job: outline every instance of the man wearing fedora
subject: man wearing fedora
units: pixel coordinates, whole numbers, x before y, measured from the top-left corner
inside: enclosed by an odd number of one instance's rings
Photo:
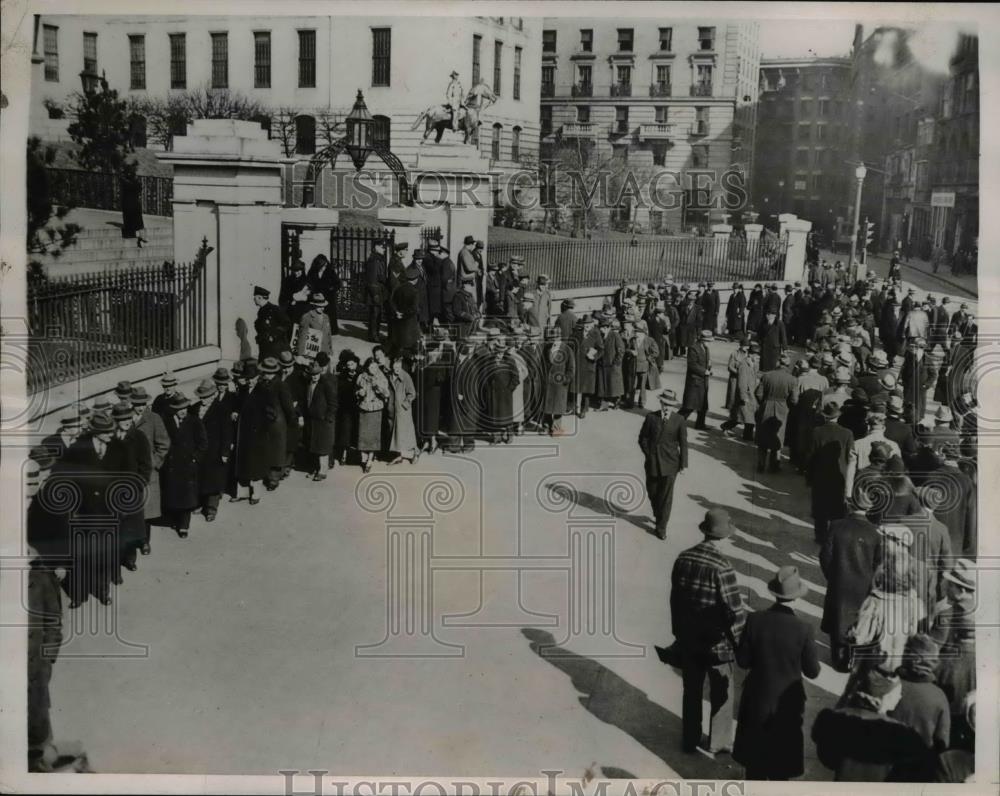
[[[324,377],[323,369],[317,361],[309,364],[308,375],[309,380],[303,404],[305,423],[306,448],[309,460],[308,470],[314,481],[323,481],[327,476],[329,463],[335,443],[335,435],[338,407],[338,395],[335,383]]]
[[[181,392],[171,397],[170,412],[165,424],[171,439],[171,444],[160,473],[163,498],[163,518],[177,533],[180,538],[187,538],[192,511],[199,506],[199,490],[198,481],[200,460],[207,449],[207,438],[205,428],[197,412],[191,412],[191,400]]]
[[[447,319],[447,315],[452,296],[455,291],[457,274],[456,267],[449,255],[448,250],[442,247],[439,238],[432,238],[428,244],[429,251],[424,260],[424,269],[426,277],[427,303],[427,312],[432,322],[444,323]]]
[[[113,487],[117,479],[122,479],[124,485],[133,484],[139,492],[144,489],[152,477],[152,456],[148,440],[143,433],[134,429],[134,414],[130,399],[121,401],[113,406],[111,415],[115,425],[114,433],[108,443],[108,452],[102,463],[109,475],[109,487]],[[117,509],[118,561],[130,571],[135,571],[137,552],[145,537],[145,519],[142,505],[137,503],[133,509],[122,507]],[[115,582],[120,583],[121,577],[116,575]]]
[[[46,449],[55,461],[60,460],[82,431],[80,416],[78,411],[71,407],[60,418],[60,426],[57,432],[47,436],[41,441],[40,446]]]
[[[823,405],[821,412],[824,423],[814,430],[804,458],[807,480],[811,488],[811,503],[814,522],[814,539],[820,545],[825,544],[831,521],[844,518],[846,511],[845,499],[847,495],[849,467],[854,449],[854,437],[849,429],[839,424],[841,410],[838,402],[827,400]]]
[[[467,234],[463,241],[463,246],[460,250],[457,257],[458,275],[462,280],[463,289],[468,289],[478,307],[481,302],[479,298],[481,291],[480,287],[482,274],[480,262],[476,257],[475,250],[476,242],[473,236]],[[473,275],[472,281],[468,282],[463,278],[467,275]]]
[[[162,375],[160,381],[162,392],[152,401],[151,410],[157,414],[162,418],[166,418],[169,414],[169,403],[171,399],[177,392],[178,379],[172,372],[168,371]]]
[[[322,350],[329,355],[332,351],[332,332],[329,317],[326,312],[328,301],[323,292],[314,292],[309,299],[310,307],[301,317],[299,325],[295,351],[296,355],[313,357]],[[280,356],[285,352],[284,348],[276,356]]]
[[[802,775],[804,751],[803,724],[806,696],[802,678],[814,679],[821,673],[812,625],[796,615],[792,605],[808,592],[795,566],[787,565],[780,568],[767,587],[776,600],[769,610],[752,612],[748,617],[736,651],[737,664],[749,671],[742,687],[733,757],[744,766],[746,780],[785,780]]]
[[[419,310],[419,299],[417,286],[420,276],[419,269],[413,264],[405,269],[402,280],[392,293],[389,302],[390,317],[389,322],[389,351],[392,356],[412,357],[417,351],[421,334],[418,314]]]
[[[134,429],[144,434],[150,446],[152,471],[147,486],[144,506],[145,538],[140,550],[143,555],[150,554],[151,522],[162,515],[161,503],[160,472],[170,447],[170,437],[161,415],[154,412],[150,406],[149,395],[143,386],[133,388],[131,399],[132,408],[135,416]]]
[[[936,375],[926,354],[926,341],[921,337],[911,341],[904,356],[904,360],[899,373],[899,380],[904,390],[904,403],[912,407],[912,415],[914,423],[921,421],[926,413],[927,391],[935,386]]]
[[[768,466],[772,473],[780,470],[779,457],[784,438],[790,410],[797,402],[799,395],[798,381],[789,370],[790,360],[787,353],[782,353],[778,359],[776,367],[762,374],[755,395],[759,406],[756,425],[757,443],[757,467],[761,470]]]
[[[196,389],[195,393],[198,403],[195,410],[204,427],[206,438],[206,448],[199,460],[198,477],[199,503],[201,511],[206,521],[213,522],[217,515],[222,492],[226,487],[229,463],[234,444],[234,430],[229,402],[220,394],[218,383],[215,379],[204,379]]]
[[[713,340],[712,330],[701,330],[698,341],[690,345],[687,356],[687,369],[682,404],[681,414],[687,417],[696,412],[695,429],[702,430],[706,428],[705,422],[708,410],[708,397],[709,381],[712,375],[710,349],[708,343]]]
[[[479,319],[479,315],[474,298],[467,288],[474,284],[475,276],[471,274],[466,274],[461,277],[463,285],[463,289],[453,291],[446,317],[456,324],[456,339],[462,340],[469,336],[477,325]]]
[[[286,313],[276,305],[270,302],[270,291],[260,286],[254,286],[253,291],[253,300],[258,309],[258,313],[254,323],[259,358],[270,356],[277,357],[280,352],[288,347],[292,328],[292,324]]]
[[[711,717],[706,750],[713,754],[732,749],[736,651],[746,620],[746,610],[733,567],[718,544],[731,536],[735,529],[731,524],[728,513],[722,509],[709,509],[699,527],[704,537],[702,542],[680,553],[672,569],[670,599],[671,621],[682,670],[682,750],[692,754],[703,744],[702,731],[703,690],[706,677],[709,684]]]
[[[647,413],[639,434],[638,443],[643,454],[647,493],[652,507],[656,535],[661,539],[665,539],[672,508],[673,490],[677,475],[687,467],[687,448],[686,419],[677,411],[678,405],[675,391],[665,388],[659,394],[660,410]]]

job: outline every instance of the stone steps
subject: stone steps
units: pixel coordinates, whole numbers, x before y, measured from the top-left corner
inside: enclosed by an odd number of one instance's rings
[[[120,234],[114,237],[94,236],[86,237],[78,236],[75,244],[69,247],[66,251],[102,251],[134,248],[138,248],[136,239],[122,239]],[[144,236],[143,248],[159,246],[173,246],[173,233],[163,233],[157,232],[152,234]]]

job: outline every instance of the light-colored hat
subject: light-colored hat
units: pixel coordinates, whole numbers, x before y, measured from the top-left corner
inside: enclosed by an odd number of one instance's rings
[[[797,567],[791,565],[787,565],[780,568],[776,574],[767,585],[768,590],[780,601],[790,602],[805,596],[808,590],[807,586],[801,580]]]

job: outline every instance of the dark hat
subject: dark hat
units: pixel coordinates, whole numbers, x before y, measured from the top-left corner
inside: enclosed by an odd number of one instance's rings
[[[749,349],[750,353],[760,353],[760,343],[755,340],[750,342]]]
[[[723,539],[728,537],[733,533],[735,529],[731,524],[728,512],[723,509],[711,509],[706,512],[705,517],[698,527],[707,538],[714,539]]]
[[[95,433],[108,433],[114,431],[115,426],[112,418],[103,412],[95,412],[90,421],[90,430]]]
[[[493,262],[492,263],[488,263],[486,267],[488,271],[495,271],[501,269],[501,263]]]
[[[291,367],[294,363],[294,358],[290,350],[284,350],[279,353],[278,360],[280,367]]]
[[[328,302],[325,297],[321,292],[317,292],[312,294],[310,298],[310,303],[317,308],[322,308],[327,306]]]
[[[830,419],[838,417],[841,413],[840,405],[834,401],[827,401],[822,408],[822,414],[825,418]]]
[[[123,380],[118,382],[115,389],[115,393],[119,398],[130,399],[132,388],[131,384],[128,380]]]
[[[292,262],[290,267],[293,271],[304,270],[306,266],[302,260],[296,260]]]
[[[170,398],[169,407],[172,411],[180,411],[189,407],[191,403],[189,398],[182,393],[178,392]]]
[[[451,79],[452,78],[460,76],[459,75],[459,73],[457,71],[453,70],[450,74]]]
[[[322,365],[315,361],[314,361],[309,365],[308,374],[311,376],[318,375],[322,374],[324,369]]]
[[[330,363],[330,356],[324,350],[317,353],[315,359],[315,363],[322,367],[327,367]],[[350,357],[351,352],[346,350],[341,352],[341,361],[344,361]]]
[[[214,381],[205,378],[198,386],[195,391],[195,395],[199,398],[207,398],[214,395],[219,391]]]
[[[264,374],[273,374],[279,371],[278,361],[272,357],[265,357],[259,366],[260,372]]]
[[[255,286],[253,289],[253,296],[260,296],[264,298],[269,298],[270,294],[270,291],[260,286]]]
[[[393,247],[395,251],[404,251],[409,248],[409,244],[406,242],[396,242]]]
[[[112,409],[112,416],[114,420],[125,420],[134,417],[131,403],[123,401],[114,405]]]
[[[475,243],[475,240],[473,236],[470,235],[466,235],[463,241],[463,245],[470,245]]]
[[[575,302],[571,299],[566,299],[561,302],[561,310],[571,309],[575,308]]]
[[[248,380],[256,378],[258,375],[258,364],[257,360],[252,358],[243,362],[242,367],[242,374],[244,378]]]
[[[224,384],[230,382],[230,375],[226,368],[220,367],[214,371],[212,378],[217,384]]]
[[[599,326],[603,328],[604,327],[611,327],[611,319],[605,315],[602,315],[599,319]]]
[[[408,280],[416,280],[420,278],[420,270],[414,265],[409,265],[405,270],[404,274],[404,278]]]
[[[244,371],[244,363],[242,360],[238,360],[233,363],[232,370],[232,375],[235,377],[243,375]]]
[[[133,388],[131,396],[131,401],[134,406],[145,406],[149,401],[149,395],[145,388],[141,386],[138,386]]]
[[[415,248],[411,253],[414,258],[422,257],[425,253],[423,248]]]
[[[56,458],[50,448],[43,446],[34,446],[29,453],[29,458],[37,464],[40,471],[49,470],[54,464]]]
[[[81,425],[81,420],[79,412],[74,409],[69,409],[60,419],[60,425],[67,428],[78,427]]]
[[[481,250],[485,248],[485,243],[481,240],[476,240],[475,244],[475,248]]]
[[[780,601],[791,601],[801,598],[807,593],[808,589],[801,579],[797,567],[788,565],[780,568],[774,577],[769,582],[766,588]]]
[[[893,456],[892,450],[886,442],[880,441],[876,441],[872,443],[869,454],[869,460],[873,462],[884,463],[888,462]]]

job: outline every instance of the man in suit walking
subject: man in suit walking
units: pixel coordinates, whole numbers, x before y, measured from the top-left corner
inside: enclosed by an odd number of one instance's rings
[[[660,410],[648,413],[639,434],[638,443],[645,460],[646,488],[653,511],[656,534],[660,539],[665,539],[672,506],[674,485],[677,475],[687,467],[687,452],[686,419],[676,411],[678,404],[674,390],[665,389],[659,394]]]

